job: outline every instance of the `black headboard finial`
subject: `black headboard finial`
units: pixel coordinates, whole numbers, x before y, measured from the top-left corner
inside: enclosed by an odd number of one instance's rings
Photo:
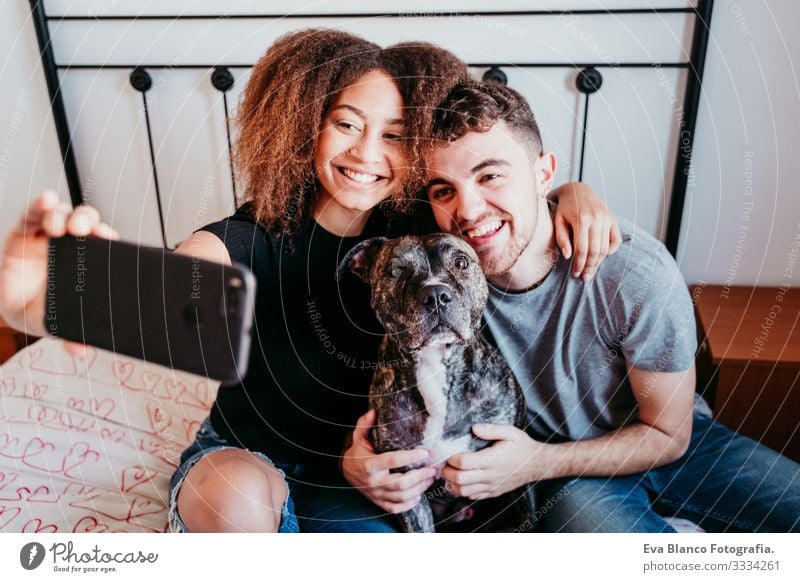
[[[129,77],[131,85],[138,91],[143,93],[149,90],[152,86],[152,78],[145,68],[141,67],[135,67]]]
[[[222,92],[228,91],[234,84],[234,78],[230,71],[227,67],[217,66],[212,73],[211,80],[212,85],[218,90]]]
[[[497,66],[493,66],[485,72],[482,78],[483,82],[491,82],[506,85],[508,84],[508,78],[506,73],[501,69]]]
[[[587,67],[579,72],[576,79],[576,85],[578,90],[583,93],[588,95],[598,91],[601,87],[603,82],[603,78],[600,72],[596,69],[592,67]]]

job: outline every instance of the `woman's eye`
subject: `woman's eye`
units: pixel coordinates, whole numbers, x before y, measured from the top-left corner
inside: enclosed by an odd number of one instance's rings
[[[432,200],[442,200],[446,198],[453,193],[453,188],[442,188],[433,191],[428,194]]]
[[[481,183],[493,180],[500,177],[500,175],[498,174],[486,174],[479,179]]]
[[[388,140],[392,141],[401,140],[404,136],[400,134],[392,133],[388,133],[383,136]]]
[[[349,131],[359,131],[360,129],[359,127],[354,124],[350,123],[346,121],[340,121],[335,123],[336,126]]]
[[[464,270],[468,268],[469,264],[469,262],[467,258],[462,256],[457,256],[454,262],[456,268],[460,270]]]

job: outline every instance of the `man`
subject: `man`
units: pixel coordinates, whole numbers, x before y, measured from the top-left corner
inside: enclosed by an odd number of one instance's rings
[[[427,194],[440,229],[464,238],[477,251],[491,287],[486,319],[488,330],[524,388],[530,417],[527,433],[511,426],[475,425],[475,435],[495,443],[481,452],[454,455],[443,473],[455,493],[473,499],[492,498],[528,482],[538,482],[539,508],[536,524],[519,524],[519,529],[538,528],[545,531],[674,531],[661,515],[674,515],[691,519],[708,531],[800,531],[800,465],[694,412],[695,383],[694,357],[696,344],[692,303],[676,264],[659,241],[623,222],[623,243],[619,251],[604,262],[591,282],[570,277],[570,262],[562,257],[553,239],[553,222],[546,198],[556,171],[555,155],[543,152],[538,128],[528,104],[513,89],[470,82],[456,86],[442,106],[435,125],[438,144],[431,159]]]

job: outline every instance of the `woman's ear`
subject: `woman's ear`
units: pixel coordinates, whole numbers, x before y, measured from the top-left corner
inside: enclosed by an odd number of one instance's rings
[[[369,275],[375,258],[385,242],[389,239],[385,237],[375,237],[363,241],[354,246],[345,256],[341,261],[337,270],[337,280],[341,280],[344,274],[349,270],[365,282],[369,283]]]

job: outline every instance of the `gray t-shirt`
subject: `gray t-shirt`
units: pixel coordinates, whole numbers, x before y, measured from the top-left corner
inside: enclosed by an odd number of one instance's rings
[[[688,290],[674,260],[662,244],[630,223],[620,220],[623,242],[617,253],[604,261],[592,281],[586,284],[570,275],[570,262],[560,255],[554,269],[536,289],[520,293],[506,293],[491,286],[485,319],[497,346],[511,366],[524,390],[529,414],[529,432],[536,437],[553,441],[573,441],[594,438],[637,420],[637,406],[627,378],[626,362],[640,370],[670,372],[686,371],[694,362],[696,347],[695,319]]]

